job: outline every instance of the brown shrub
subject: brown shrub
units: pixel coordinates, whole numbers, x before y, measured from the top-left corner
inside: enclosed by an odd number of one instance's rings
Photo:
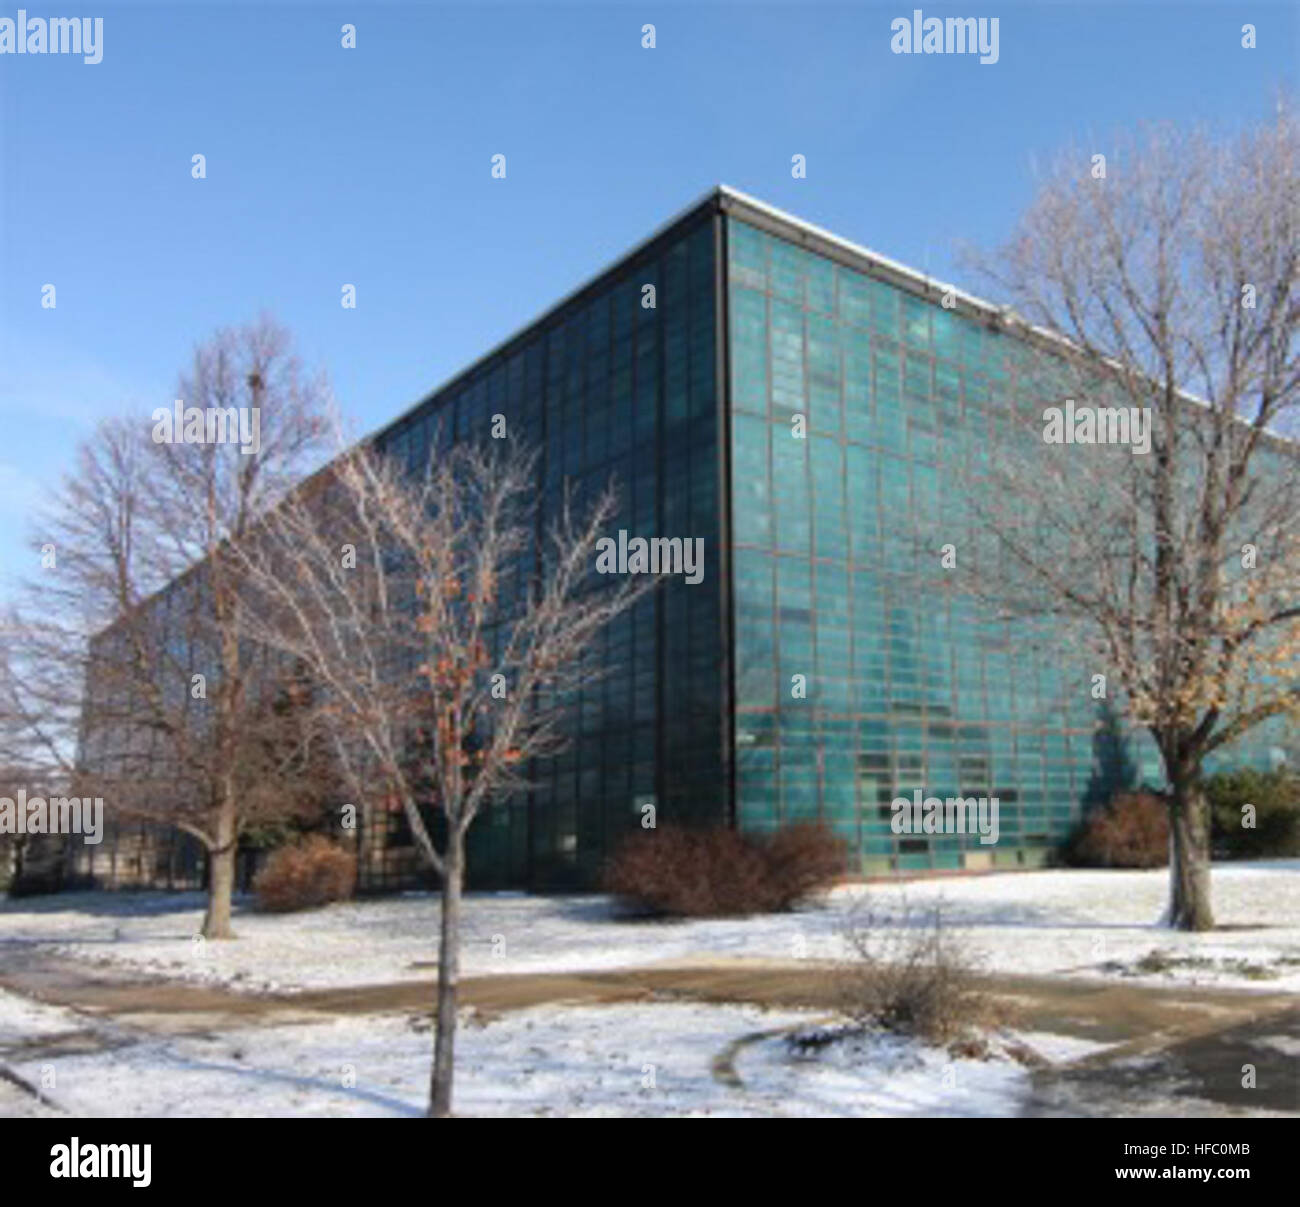
[[[1105,807],[1085,819],[1070,846],[1070,861],[1078,866],[1113,868],[1152,868],[1164,866],[1168,863],[1168,818],[1165,800],[1154,792],[1118,792]]]
[[[259,910],[267,912],[288,912],[312,908],[351,897],[356,879],[356,860],[353,854],[322,835],[309,835],[297,844],[281,847],[273,852],[255,878],[253,886]]]
[[[845,873],[847,866],[847,844],[824,825],[813,823],[798,823],[775,831],[767,841],[766,850],[769,879],[777,893],[778,909],[787,909],[810,896],[831,886]]]
[[[635,832],[626,838],[606,867],[604,889],[641,913],[684,917],[731,916],[787,910],[819,890],[830,887],[846,868],[846,845],[827,828],[817,824],[803,823],[778,831],[768,837],[744,833],[729,827],[691,828],[668,826]]]

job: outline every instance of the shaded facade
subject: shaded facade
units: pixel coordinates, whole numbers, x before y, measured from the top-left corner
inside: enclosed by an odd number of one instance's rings
[[[483,438],[495,416],[504,416],[511,437],[538,451],[539,532],[544,529],[566,487],[580,504],[614,483],[621,507],[610,528],[634,536],[686,535],[704,540],[706,576],[695,586],[673,578],[606,629],[597,652],[605,669],[599,684],[583,692],[572,714],[572,742],[564,755],[531,768],[532,792],[486,810],[469,831],[469,873],[473,886],[565,887],[594,883],[606,856],[652,802],[662,817],[703,822],[730,818],[725,758],[729,742],[725,696],[727,642],[719,568],[725,507],[721,496],[725,382],[720,371],[720,227],[715,206],[700,206],[377,435],[380,448],[415,468],[436,452],[436,442]],[[361,837],[361,887],[379,889],[425,878],[402,815],[375,813],[366,818]]]

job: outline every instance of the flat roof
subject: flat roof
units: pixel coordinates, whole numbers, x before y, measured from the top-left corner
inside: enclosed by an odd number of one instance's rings
[[[393,418],[370,433],[369,440],[393,430],[433,400],[511,348],[609,276],[617,272],[671,232],[711,210],[732,215],[813,251],[830,257],[912,293],[932,300],[939,295],[952,294],[959,308],[971,313],[983,322],[1014,327],[1018,334],[1044,340],[1057,346],[1074,347],[1059,334],[1028,323],[1008,307],[1001,306],[918,271],[902,263],[759,200],[725,184],[717,184],[659,225],[650,233],[514,331],[448,377]]]
[[[735,212],[739,217],[764,219],[793,241],[809,245],[811,250],[824,250],[814,245],[823,244],[855,262],[852,266],[861,268],[874,275],[888,278],[914,292],[926,295],[951,292],[959,302],[989,318],[1003,318],[1009,313],[1007,309],[950,285],[939,285],[937,280],[902,263],[725,185],[719,185],[715,191],[724,212]]]
[[[661,224],[613,261],[585,279],[526,323],[455,372],[392,420],[388,421],[371,433],[371,439],[398,426],[421,408],[506,351],[606,278],[615,273],[677,227],[685,225],[700,214],[715,209],[726,186],[715,186]]]
[[[372,441],[408,420],[413,414],[522,340],[607,277],[612,275],[667,235],[711,211],[732,215],[792,242],[927,299],[951,293],[961,309],[1016,336],[1079,354],[1084,351],[1060,333],[1030,323],[1008,306],[1001,306],[920,272],[904,264],[728,186],[720,182],[670,217],[631,247],[455,373],[396,416],[357,442]],[[192,573],[203,561],[199,561],[136,606],[142,607]],[[325,473],[337,459],[337,453],[298,483],[300,488]],[[1290,449],[1296,442],[1265,428],[1264,435]],[[1179,397],[1210,410],[1212,404],[1180,389]],[[96,636],[102,636],[121,622],[119,617]],[[1121,368],[1116,361],[1104,358],[1103,362]]]

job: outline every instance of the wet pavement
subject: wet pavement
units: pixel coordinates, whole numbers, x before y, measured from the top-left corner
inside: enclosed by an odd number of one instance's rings
[[[1228,1115],[1270,1113],[1300,1116],[1300,1011],[1299,1007],[1206,1032],[1127,1056],[1114,1051],[1065,1067],[1042,1071],[1035,1078],[1035,1092],[1025,1114],[1055,1116],[1099,1115],[1142,1116]]]

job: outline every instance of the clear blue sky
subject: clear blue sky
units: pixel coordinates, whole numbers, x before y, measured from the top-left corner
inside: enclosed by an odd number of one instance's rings
[[[103,62],[91,66],[72,56],[0,56],[0,594],[28,567],[25,536],[32,507],[71,465],[75,445],[99,416],[169,404],[193,343],[268,309],[295,332],[303,359],[326,370],[344,407],[367,430],[394,416],[720,181],[940,277],[970,284],[952,265],[955,241],[999,242],[1032,193],[1034,165],[1071,142],[1106,152],[1114,134],[1144,119],[1201,120],[1226,129],[1266,116],[1280,87],[1294,94],[1300,53],[1300,5],[1263,2],[922,5],[926,15],[998,16],[1001,60],[891,54],[889,22],[915,4],[805,5],[640,3],[131,5],[25,0],[29,16],[103,15]],[[1258,49],[1241,49],[1241,24],[1258,25]],[[507,155],[507,180],[490,179],[490,156]],[[358,309],[340,308],[341,284],[357,285]],[[342,23],[357,25],[357,49],[340,48]],[[808,179],[791,179],[792,154],[807,155]],[[657,25],[657,49],[640,48],[643,22]],[[207,180],[191,179],[192,154],[207,156]],[[57,309],[40,308],[43,284],[57,285]]]

